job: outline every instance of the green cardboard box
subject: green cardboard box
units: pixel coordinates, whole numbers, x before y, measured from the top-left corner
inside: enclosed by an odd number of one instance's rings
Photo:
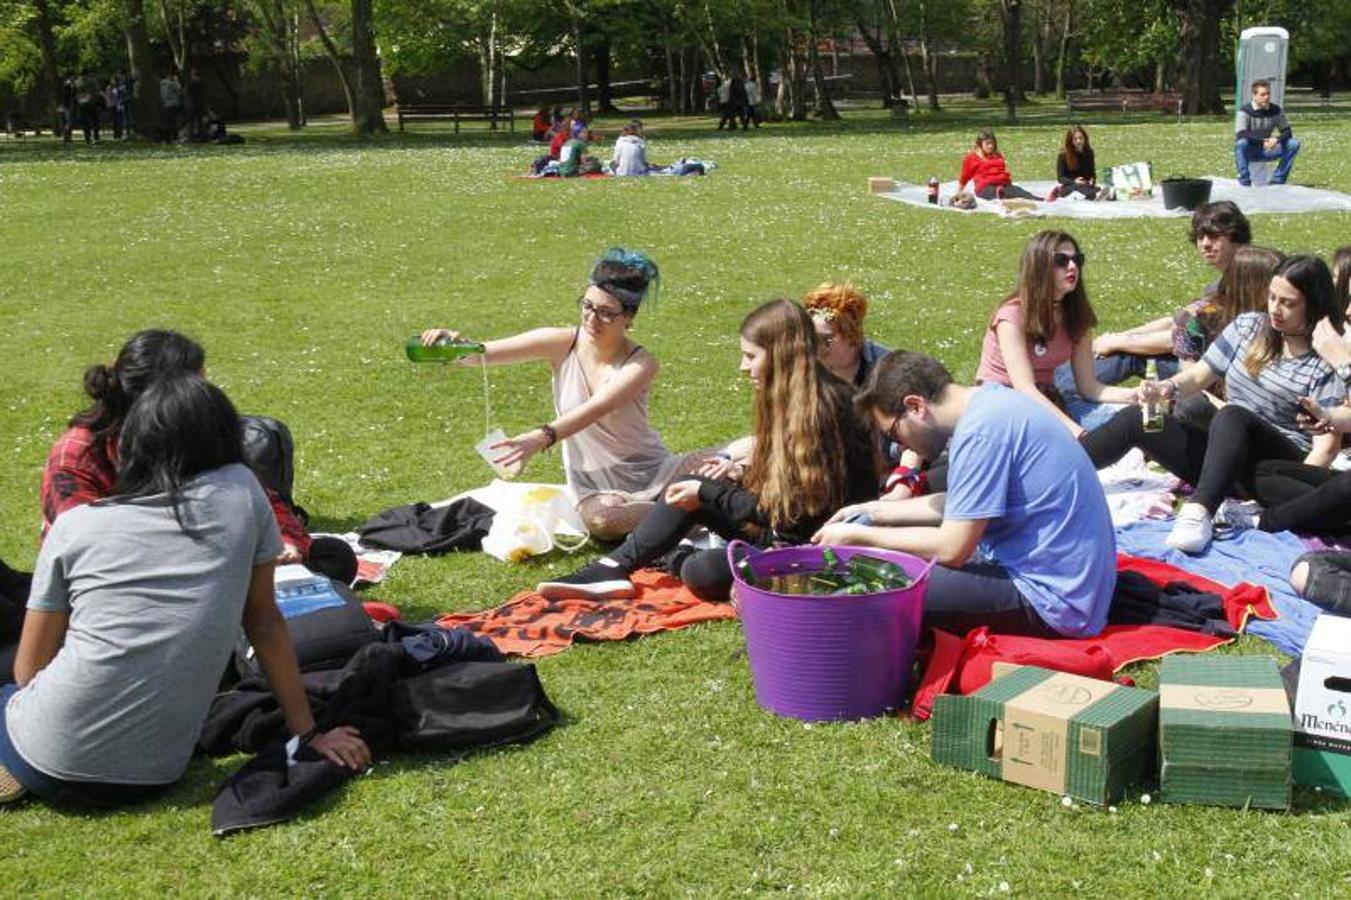
[[[1107,804],[1119,798],[1127,785],[1151,776],[1155,762],[1158,698],[1153,692],[1030,666],[1016,667],[969,696],[942,695],[934,699],[932,757],[937,762],[1097,804]]]
[[[1288,809],[1291,801],[1292,739],[1290,707],[1275,661],[1264,656],[1165,656],[1160,673],[1160,794],[1163,802]]]

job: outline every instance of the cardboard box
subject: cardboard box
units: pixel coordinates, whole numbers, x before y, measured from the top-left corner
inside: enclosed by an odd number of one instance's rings
[[[1179,654],[1164,657],[1160,673],[1160,794],[1163,802],[1288,809],[1291,797],[1292,734],[1288,699],[1274,659],[1256,656],[1188,656]]]
[[[893,179],[889,177],[870,177],[868,181],[869,189],[869,193],[889,193],[895,189],[895,183]]]
[[[1294,733],[1293,777],[1297,784],[1321,787],[1351,797],[1351,619],[1323,614],[1317,619],[1302,655],[1293,721]]]
[[[939,695],[934,701],[932,757],[936,762],[981,772],[989,776],[1099,804],[1118,800],[1126,786],[1153,774],[1158,701],[1153,692],[1030,666],[1017,667],[970,696]]]

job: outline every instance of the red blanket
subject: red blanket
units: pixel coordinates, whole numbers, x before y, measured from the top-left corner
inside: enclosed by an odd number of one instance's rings
[[[577,639],[597,641],[622,640],[633,636],[677,629],[701,622],[735,618],[737,614],[731,604],[706,602],[694,597],[675,576],[652,570],[641,570],[631,577],[639,592],[634,599],[593,601],[580,599],[549,601],[532,591],[522,592],[497,608],[479,612],[442,615],[436,624],[446,627],[463,627],[489,638],[501,652],[529,657],[547,656],[563,651]]]
[[[1109,680],[1124,666],[1141,660],[1158,658],[1173,652],[1205,652],[1232,640],[1171,627],[1148,625],[1112,625],[1092,639],[1052,639],[990,634],[986,628],[974,629],[963,638],[934,629],[934,646],[912,704],[912,714],[918,719],[928,719],[935,695],[952,691],[965,695],[977,690],[993,679],[993,668],[996,662],[1042,666],[1054,670]],[[1265,588],[1245,582],[1230,588],[1166,563],[1118,554],[1118,571],[1136,571],[1159,585],[1182,581],[1201,591],[1220,594],[1228,622],[1240,632],[1252,616],[1271,620],[1278,617]]]

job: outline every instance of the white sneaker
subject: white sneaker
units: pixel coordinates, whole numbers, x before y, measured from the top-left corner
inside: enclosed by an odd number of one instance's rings
[[[1198,554],[1204,551],[1212,540],[1213,528],[1211,514],[1199,503],[1185,503],[1177,513],[1175,524],[1166,540],[1166,544],[1172,548],[1188,554]]]
[[[1235,532],[1256,529],[1263,509],[1255,500],[1243,501],[1230,498],[1225,500],[1214,516],[1214,525],[1217,529],[1224,528]]]

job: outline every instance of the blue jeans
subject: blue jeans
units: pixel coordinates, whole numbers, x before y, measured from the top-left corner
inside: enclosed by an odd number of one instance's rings
[[[107,783],[65,781],[48,775],[31,766],[18,752],[9,737],[5,711],[9,701],[20,689],[15,683],[0,686],[0,762],[28,791],[50,804],[107,807],[117,806],[137,801],[161,792],[171,785],[135,785]]]
[[[1064,399],[1067,413],[1081,426],[1090,431],[1106,422],[1121,408],[1119,404],[1101,403],[1085,399],[1078,391],[1071,365],[1067,363],[1055,369],[1055,385]],[[1098,381],[1105,385],[1115,385],[1130,378],[1144,376],[1149,357],[1120,353],[1094,359],[1095,373]],[[1154,357],[1159,377],[1163,379],[1171,377],[1179,371],[1178,360],[1172,354]]]
[[[1271,183],[1283,184],[1287,181],[1294,159],[1301,145],[1296,138],[1292,137],[1272,150],[1266,149],[1262,142],[1240,138],[1235,141],[1235,159],[1239,182],[1244,185],[1249,185],[1251,180],[1249,166],[1252,161],[1263,160],[1281,160],[1271,179]]]

